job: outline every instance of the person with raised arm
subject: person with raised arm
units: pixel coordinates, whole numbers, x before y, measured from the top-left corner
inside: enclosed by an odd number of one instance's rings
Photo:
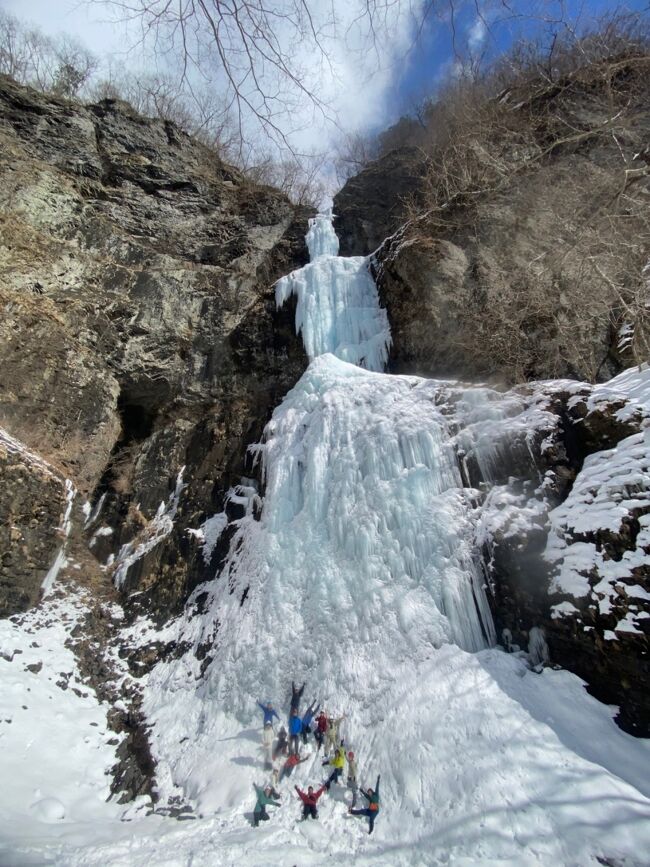
[[[304,681],[300,688],[297,688],[294,681],[292,681],[292,695],[290,707],[290,714],[297,714],[299,706],[300,700],[304,691],[305,685]]]
[[[361,809],[354,809],[350,806],[349,813],[353,815],[360,815],[368,817],[369,827],[368,834],[372,834],[374,829],[374,823],[379,811],[379,795],[380,775],[378,775],[376,783],[375,789],[369,788],[367,790],[359,789],[368,802],[368,807]]]
[[[295,712],[293,712],[289,720],[289,752],[298,754],[299,749],[299,740],[302,730],[302,718]]]
[[[340,726],[345,717],[345,713],[338,717],[331,716],[328,721],[328,726],[326,734],[326,751],[331,755],[337,750],[340,740]]]
[[[265,725],[268,723],[272,725],[274,717],[280,720],[280,718],[270,701],[265,704],[261,703],[258,699],[257,703],[264,715],[263,720],[263,724]]]
[[[341,742],[333,758],[324,760],[321,765],[332,765],[333,770],[325,785],[328,792],[332,783],[338,783],[339,778],[342,774],[345,766],[346,758],[346,753],[343,740]]]
[[[302,758],[297,754],[291,753],[287,758],[279,774],[279,782],[285,777],[289,777],[297,765],[307,760],[307,756]]]
[[[278,793],[270,786],[263,788],[253,784],[257,796],[257,800],[253,814],[253,823],[254,827],[258,827],[260,821],[266,821],[270,818],[266,809],[266,805],[272,805],[277,807],[281,806],[278,800],[273,799],[279,797]]]
[[[318,710],[318,706],[315,699],[307,709],[302,718],[302,739],[304,744],[307,744],[308,740],[308,736],[311,731],[311,725],[314,717]]]
[[[313,787],[309,785],[307,793],[295,786],[295,788],[303,804],[303,810],[302,819],[305,820],[311,816],[312,819],[318,819],[317,804],[318,800],[325,790],[325,786],[323,784],[318,791],[314,792]]]
[[[316,719],[316,727],[314,732],[314,736],[317,743],[317,751],[320,751],[321,745],[322,747],[328,729],[329,723],[328,717],[325,710],[321,710],[320,714]]]

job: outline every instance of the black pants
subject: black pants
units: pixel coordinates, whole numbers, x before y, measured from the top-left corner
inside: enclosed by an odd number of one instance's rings
[[[290,777],[293,772],[295,765],[288,765],[284,764],[282,768],[279,775],[279,781],[286,777]]]
[[[318,817],[317,809],[315,805],[303,804],[303,818],[305,820],[311,816],[312,819],[317,819]]]
[[[329,790],[331,783],[337,783],[342,773],[342,768],[335,768],[328,779],[325,785],[328,790]]]
[[[259,810],[255,810],[253,816],[253,823],[256,828],[259,824],[259,821],[264,821],[269,820],[269,816],[264,806]]]
[[[369,821],[369,829],[368,833],[371,834],[374,829],[374,824],[377,813],[377,811],[370,810],[369,808],[365,808],[356,810],[355,809],[351,810],[351,814],[356,815],[360,815],[367,816]]]
[[[318,745],[318,749],[319,751],[322,745],[323,745],[324,737],[324,732],[321,731],[317,729],[314,733],[314,736],[316,741]]]

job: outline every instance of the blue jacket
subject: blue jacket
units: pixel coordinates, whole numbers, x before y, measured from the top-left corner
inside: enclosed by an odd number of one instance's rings
[[[302,723],[304,728],[309,728],[316,713],[317,713],[320,706],[314,707],[314,702],[307,710],[302,719]]]
[[[262,710],[264,714],[264,718],[263,723],[272,723],[274,716],[279,720],[280,719],[277,713],[274,708],[270,705],[264,705],[258,701],[257,704]]]
[[[299,735],[302,731],[302,721],[300,717],[295,715],[290,717],[289,724],[289,732],[291,736]]]

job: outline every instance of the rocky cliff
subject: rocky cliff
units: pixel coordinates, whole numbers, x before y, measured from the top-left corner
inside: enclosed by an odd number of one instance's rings
[[[650,178],[646,145],[650,131],[648,54],[635,52],[605,59],[549,82],[541,75],[518,82],[490,100],[478,93],[472,106],[464,106],[462,90],[441,107],[442,118],[433,117],[430,149],[403,148],[389,152],[346,183],[333,202],[344,250],[355,255],[374,252],[382,235],[389,238],[376,253],[378,286],[392,325],[392,371],[433,376],[492,377],[508,381],[567,376],[600,382],[648,355],[650,328],[647,312],[647,274],[644,269],[650,259],[650,226],[647,206]]]
[[[481,492],[477,542],[481,547],[499,643],[528,649],[540,663],[558,664],[582,677],[597,698],[618,707],[617,722],[631,734],[650,735],[650,549],[650,369],[633,368],[603,385],[558,380],[517,387],[508,393],[487,390],[493,408],[457,436],[457,449],[467,485]]]
[[[5,615],[33,604],[59,541],[53,528],[62,526],[67,478],[94,513],[75,513],[76,526],[87,520],[87,539],[101,564],[113,557],[127,592],[146,591],[147,608],[164,616],[180,607],[193,586],[211,573],[195,536],[186,533],[223,508],[227,493],[245,471],[246,447],[256,440],[270,412],[307,364],[301,344],[294,334],[291,308],[275,312],[272,283],[308,258],[303,239],[307,210],[295,207],[275,189],[257,186],[170,123],[140,117],[125,103],[110,101],[84,106],[40,94],[0,78],[0,244],[2,321],[0,325],[0,426],[54,469],[44,472],[41,465],[17,460],[14,450],[2,446],[2,510],[10,527],[3,549],[3,567],[24,564],[0,585],[0,604]],[[183,491],[173,527],[155,522],[160,505],[173,499],[178,484]]]

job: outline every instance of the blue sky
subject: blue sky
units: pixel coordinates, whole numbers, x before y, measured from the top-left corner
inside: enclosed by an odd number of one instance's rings
[[[450,75],[458,58],[470,55],[488,62],[506,50],[519,38],[532,38],[546,34],[563,26],[557,22],[564,20],[579,30],[589,25],[593,20],[616,10],[641,12],[650,10],[649,0],[628,0],[624,3],[605,0],[509,0],[506,10],[501,0],[493,0],[482,17],[478,17],[475,0],[466,0],[456,11],[452,27],[448,6],[444,5],[444,14],[432,14],[428,17],[417,41],[394,75],[391,88],[386,95],[386,111],[395,118],[404,113],[423,96],[432,94]]]

